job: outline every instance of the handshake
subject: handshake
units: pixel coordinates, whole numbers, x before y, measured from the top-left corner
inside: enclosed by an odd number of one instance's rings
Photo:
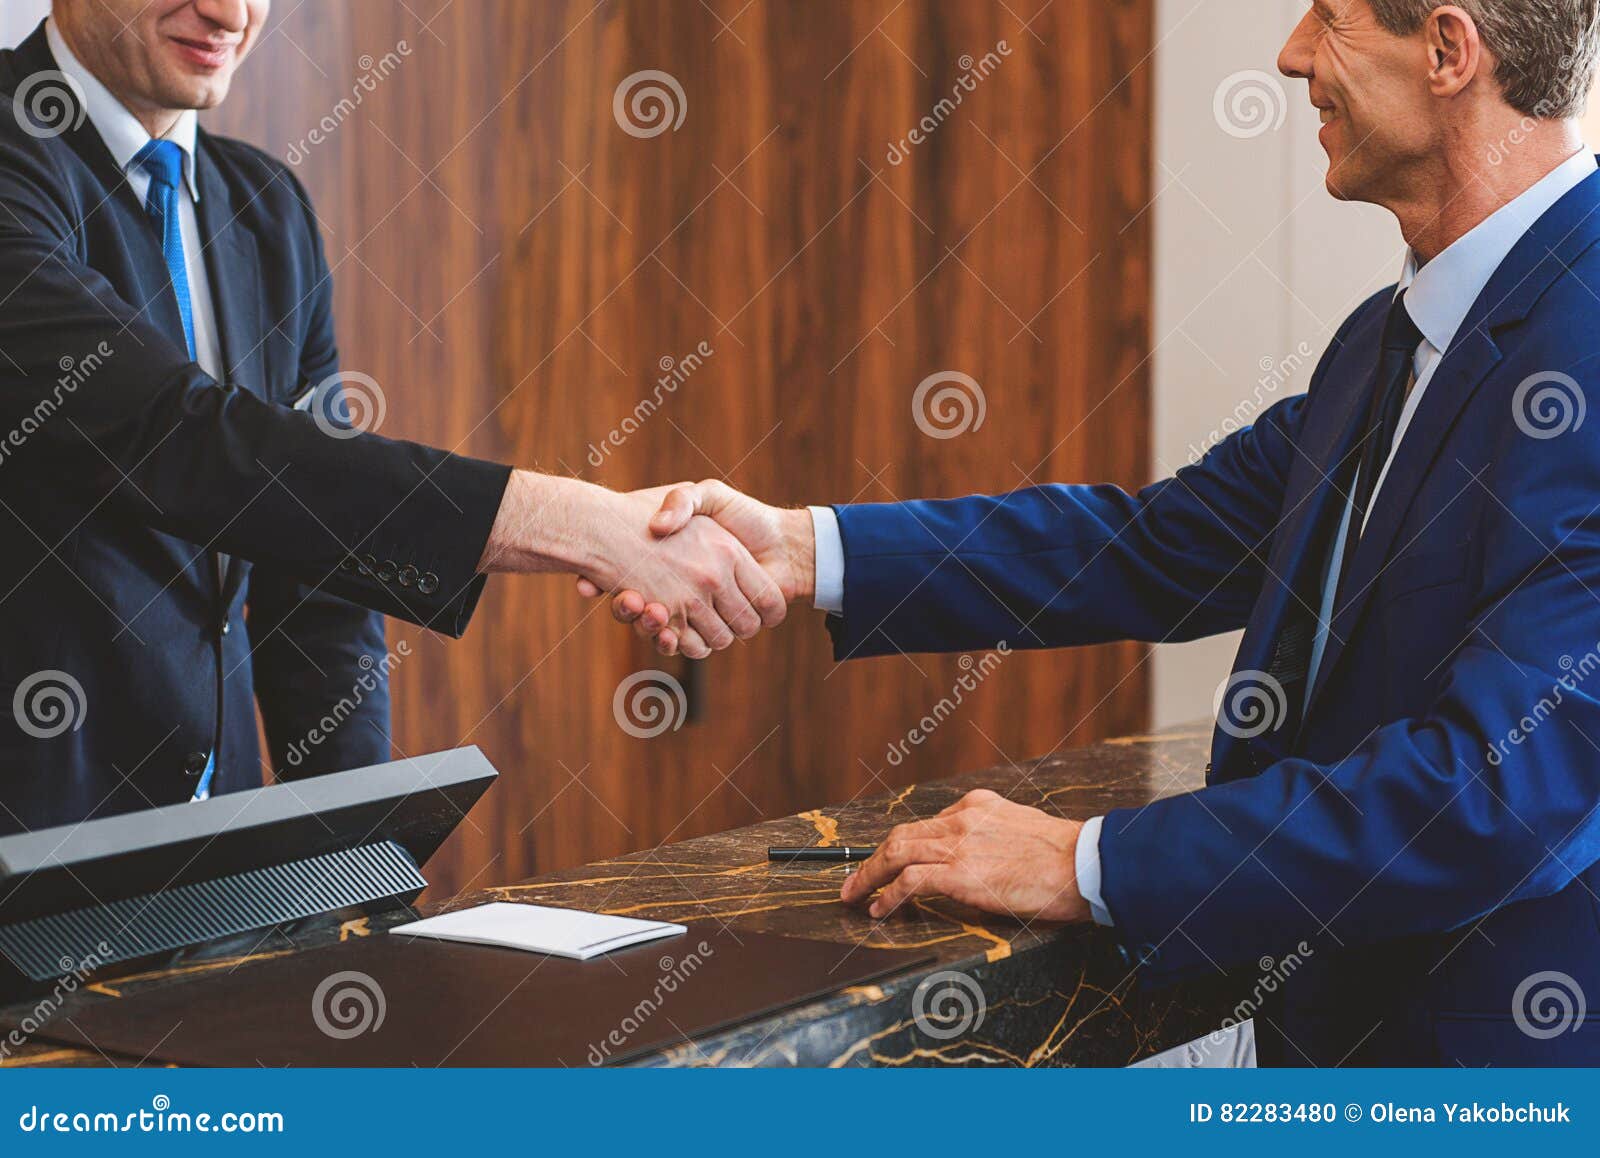
[[[613,616],[654,642],[660,654],[703,658],[783,622],[790,602],[811,597],[814,588],[815,544],[810,512],[769,507],[716,480],[621,493],[572,479],[514,471],[478,569],[485,572],[567,572],[577,574],[579,591],[589,598],[611,593]]]

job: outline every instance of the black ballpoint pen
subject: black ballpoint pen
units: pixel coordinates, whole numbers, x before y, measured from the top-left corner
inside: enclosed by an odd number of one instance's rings
[[[780,847],[768,848],[768,861],[779,861],[795,863],[810,862],[839,863],[859,861],[870,858],[877,850],[875,846],[797,847]]]

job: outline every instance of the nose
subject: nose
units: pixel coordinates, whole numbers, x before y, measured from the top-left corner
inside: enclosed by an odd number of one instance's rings
[[[1292,32],[1279,54],[1277,65],[1283,75],[1290,78],[1310,80],[1313,76],[1316,47],[1316,14],[1309,10]]]
[[[249,20],[247,0],[193,0],[196,12],[206,21],[230,33],[240,34],[247,28]]]

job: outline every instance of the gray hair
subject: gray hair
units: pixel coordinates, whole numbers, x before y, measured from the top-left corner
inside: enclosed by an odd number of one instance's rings
[[[1497,61],[1495,75],[1506,101],[1522,114],[1541,119],[1561,119],[1582,115],[1592,87],[1600,48],[1600,0],[1453,0],[1476,21],[1483,42]],[[1419,30],[1431,12],[1452,0],[1368,0],[1381,25],[1397,35],[1409,35]]]

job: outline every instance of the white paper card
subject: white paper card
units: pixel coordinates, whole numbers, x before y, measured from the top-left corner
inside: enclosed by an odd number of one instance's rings
[[[685,932],[686,925],[628,918],[575,910],[502,902],[494,902],[397,926],[389,931],[394,934],[494,946],[583,960],[621,948]]]

